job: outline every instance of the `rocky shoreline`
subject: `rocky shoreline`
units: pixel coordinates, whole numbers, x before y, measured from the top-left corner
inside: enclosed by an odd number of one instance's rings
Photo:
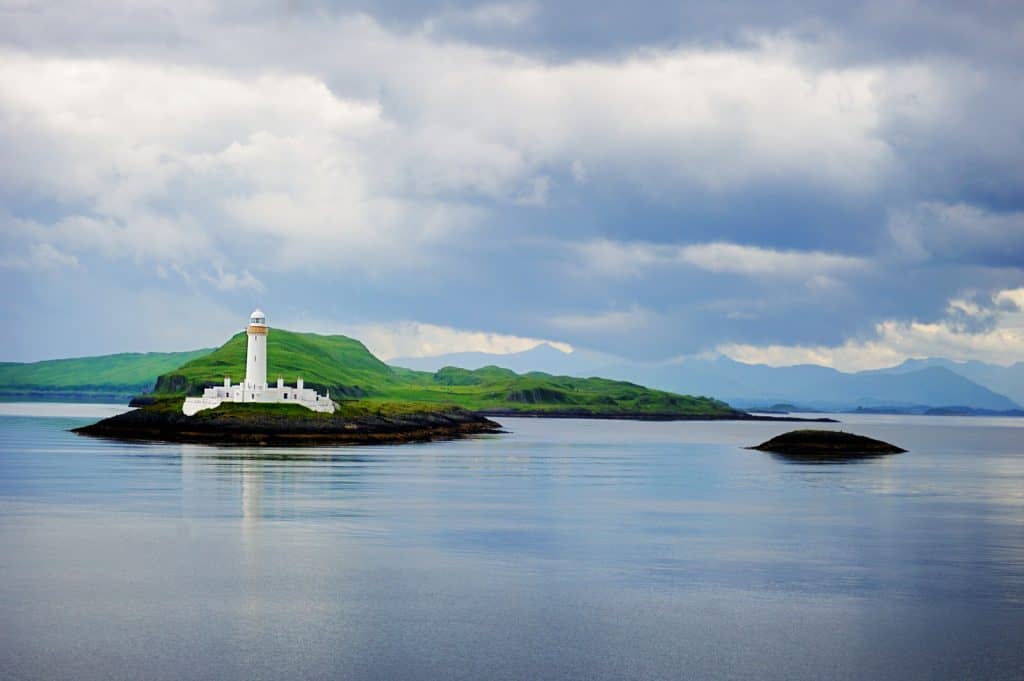
[[[485,417],[517,417],[563,419],[631,420],[648,421],[761,421],[835,423],[839,421],[828,417],[810,418],[753,414],[741,411],[716,414],[689,414],[646,412],[615,412],[597,413],[584,410],[563,409],[555,411],[543,410],[487,409],[474,412]]]
[[[362,444],[392,444],[461,438],[468,436],[502,432],[500,424],[475,413],[459,409],[390,415],[366,415],[351,417],[316,415],[307,417],[269,413],[219,414],[214,410],[191,417],[165,410],[136,409],[72,431],[80,435],[126,441],[148,441],[247,446],[312,446]]]
[[[723,414],[689,415],[644,412],[595,413],[584,410],[494,410],[472,411],[454,408],[396,413],[347,413],[327,414],[308,412],[296,406],[290,411],[243,408],[205,410],[194,416],[187,416],[180,411],[180,401],[135,403],[142,407],[72,430],[79,435],[127,441],[146,441],[249,446],[305,446],[420,442],[502,432],[502,425],[487,417],[524,417],[531,418],[666,421],[800,421],[835,422],[830,418],[809,419],[794,417],[755,415],[739,411]]]

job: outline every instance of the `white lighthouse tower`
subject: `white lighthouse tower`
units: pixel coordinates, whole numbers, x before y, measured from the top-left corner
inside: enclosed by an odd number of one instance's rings
[[[268,329],[265,314],[258,308],[251,313],[247,330],[247,360],[243,401],[257,401],[258,395],[267,389],[266,370]]]
[[[295,404],[319,412],[334,413],[336,406],[328,392],[324,395],[318,394],[315,389],[305,387],[303,379],[298,376],[295,387],[285,385],[283,378],[278,377],[276,385],[272,387],[267,385],[267,344],[268,328],[263,310],[257,309],[251,313],[247,329],[247,343],[246,374],[243,382],[233,385],[229,377],[224,377],[222,385],[205,388],[202,396],[186,397],[182,409],[183,413],[190,416],[205,409],[215,408],[225,402],[246,402]]]

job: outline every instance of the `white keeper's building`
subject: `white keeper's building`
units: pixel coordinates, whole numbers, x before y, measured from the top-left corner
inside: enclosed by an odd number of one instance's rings
[[[336,407],[329,394],[321,396],[315,390],[304,388],[303,379],[299,377],[294,387],[284,385],[283,378],[278,377],[276,386],[268,387],[266,379],[267,342],[268,330],[265,313],[258,309],[252,312],[247,329],[247,360],[245,380],[240,384],[232,385],[229,377],[225,377],[223,386],[206,388],[202,397],[187,397],[183,406],[183,414],[192,415],[204,409],[214,408],[225,402],[248,403],[270,403],[297,404],[315,411],[333,413]]]

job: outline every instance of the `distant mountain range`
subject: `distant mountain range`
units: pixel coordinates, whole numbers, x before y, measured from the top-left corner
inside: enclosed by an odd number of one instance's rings
[[[1024,362],[1007,367],[979,362],[960,363],[945,359],[909,360],[898,367],[850,373],[815,365],[776,367],[741,363],[724,357],[696,358],[653,364],[638,363],[599,353],[580,351],[566,353],[546,344],[524,352],[502,355],[483,353],[460,353],[424,358],[401,358],[390,361],[394,365],[433,372],[447,365],[471,369],[494,365],[520,372],[541,371],[556,375],[604,377],[630,381],[655,388],[684,394],[712,395],[740,408],[754,408],[786,403],[809,409],[831,410],[870,409],[918,409],[954,407],[995,412],[1020,410],[1024,399]]]
[[[998,393],[1005,395],[1015,402],[1024,405],[1024,362],[1018,362],[1009,366],[996,365],[977,361],[957,362],[942,358],[917,359],[908,360],[896,367],[881,371],[891,373],[905,373],[928,367],[944,367]]]

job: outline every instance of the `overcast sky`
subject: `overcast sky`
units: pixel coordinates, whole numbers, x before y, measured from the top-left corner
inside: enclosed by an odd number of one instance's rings
[[[1021,2],[707,2],[439,2],[148,2],[0,0],[0,360],[27,360],[123,351],[176,350],[219,344],[260,304],[274,326],[357,335],[384,358],[465,350],[516,351],[543,339],[648,361],[713,352],[777,364],[812,361],[848,369],[880,366],[930,354],[1010,363],[1024,358],[1024,11]]]

